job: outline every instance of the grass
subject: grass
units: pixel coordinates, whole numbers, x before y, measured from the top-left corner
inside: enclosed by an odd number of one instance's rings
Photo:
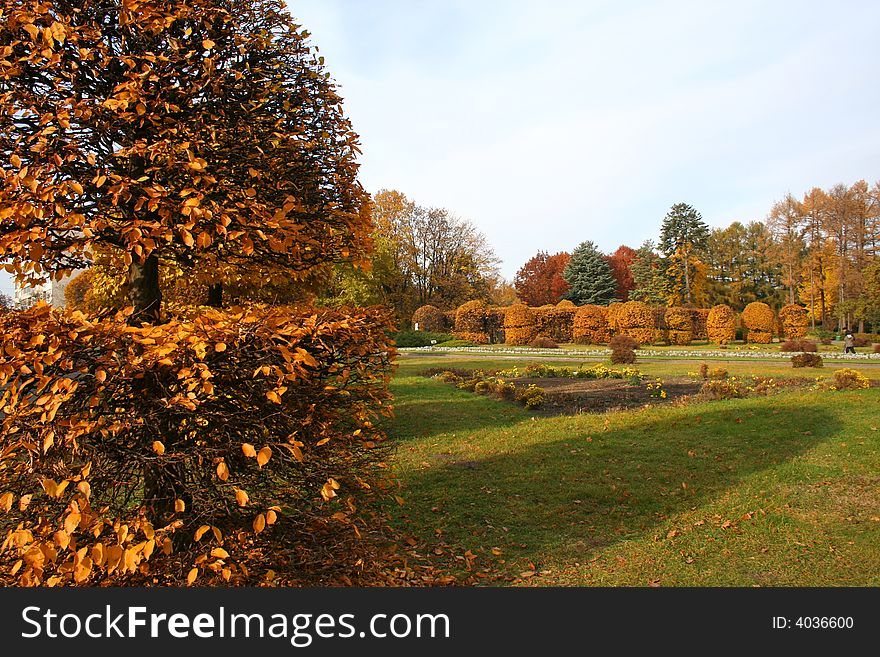
[[[483,582],[521,585],[706,586],[880,586],[880,438],[878,408],[880,389],[852,392],[791,391],[767,397],[591,415],[534,419],[526,410],[414,375],[428,364],[420,359],[404,360],[392,385],[398,400],[392,434],[398,443],[394,464],[406,504],[395,509],[393,522],[417,550]],[[494,360],[470,360],[470,366],[491,367]]]

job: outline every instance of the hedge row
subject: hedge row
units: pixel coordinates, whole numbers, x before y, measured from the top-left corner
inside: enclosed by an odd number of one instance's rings
[[[482,344],[503,342],[512,345],[526,345],[536,339],[548,339],[558,343],[607,344],[614,335],[627,335],[643,345],[656,344],[662,341],[675,345],[686,345],[695,340],[706,340],[721,345],[734,342],[739,319],[747,331],[747,341],[767,345],[776,334],[789,340],[801,338],[806,334],[808,323],[808,310],[793,303],[783,307],[777,317],[766,303],[756,302],[748,304],[739,318],[730,306],[721,304],[709,309],[677,307],[652,307],[637,301],[611,303],[607,306],[587,305],[579,307],[567,300],[558,304],[531,308],[522,304],[515,304],[509,307],[490,307],[480,301],[467,302],[452,312],[444,312],[431,305],[420,307],[413,316],[413,324],[418,323],[420,330],[452,333],[458,338]]]

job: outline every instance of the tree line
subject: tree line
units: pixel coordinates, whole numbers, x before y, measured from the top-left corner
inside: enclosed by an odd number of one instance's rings
[[[789,194],[772,206],[765,221],[734,222],[725,228],[709,228],[695,208],[683,203],[673,205],[661,223],[659,241],[647,241],[636,249],[623,245],[610,254],[602,254],[592,241],[584,241],[571,251],[551,255],[541,250],[519,269],[513,283],[520,301],[536,306],[568,299],[580,305],[635,300],[655,305],[705,307],[724,303],[740,311],[750,302],[763,301],[775,307],[798,303],[807,307],[812,327],[828,329],[852,327],[864,332],[866,324],[876,327],[880,319],[880,182],[870,186],[863,180],[848,186],[841,183],[828,190],[814,188],[799,198]]]

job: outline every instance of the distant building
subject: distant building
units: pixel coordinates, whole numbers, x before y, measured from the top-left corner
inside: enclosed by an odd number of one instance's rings
[[[23,309],[33,306],[40,301],[44,301],[59,309],[65,307],[65,291],[69,282],[81,272],[77,271],[59,281],[47,281],[31,286],[24,286],[15,281],[13,302],[16,308]]]

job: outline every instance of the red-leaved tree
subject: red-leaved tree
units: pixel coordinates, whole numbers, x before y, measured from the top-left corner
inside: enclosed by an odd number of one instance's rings
[[[540,251],[522,266],[514,278],[514,286],[521,301],[530,306],[538,306],[558,303],[569,287],[566,281],[562,278],[562,274],[570,258],[569,254],[564,252],[548,255],[545,251]]]

